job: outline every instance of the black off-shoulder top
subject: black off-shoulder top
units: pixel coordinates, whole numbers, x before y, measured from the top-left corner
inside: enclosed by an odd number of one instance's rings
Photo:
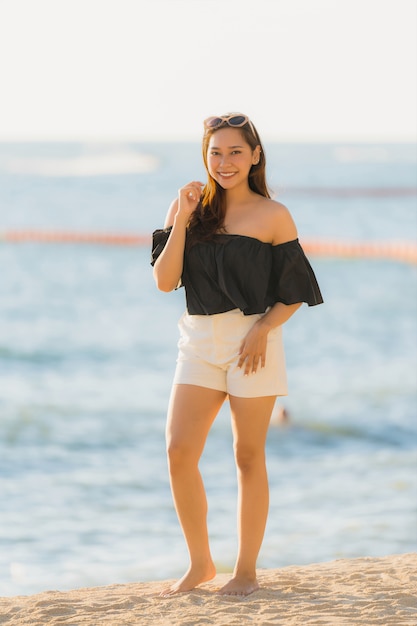
[[[187,310],[190,315],[212,315],[238,308],[246,315],[261,313],[278,301],[288,305],[303,302],[311,306],[324,302],[313,270],[300,244],[298,239],[277,245],[273,245],[248,236],[228,234],[216,234],[211,241],[196,243],[185,249],[183,271],[179,286],[185,286]],[[167,243],[172,228],[154,230],[151,260],[151,266],[155,263]]]

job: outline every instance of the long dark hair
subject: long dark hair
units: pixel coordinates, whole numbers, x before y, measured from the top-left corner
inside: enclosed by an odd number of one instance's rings
[[[206,129],[202,141],[202,152],[203,160],[207,173],[208,180],[202,191],[202,195],[199,203],[192,215],[188,227],[188,243],[192,244],[198,241],[206,241],[212,238],[215,233],[223,232],[226,209],[226,195],[224,190],[209,173],[207,158],[209,142],[212,135],[219,129],[230,127],[225,121],[215,129],[210,128]],[[266,181],[266,164],[265,153],[258,133],[253,124],[248,122],[244,126],[237,128],[241,133],[243,138],[254,151],[258,144],[261,148],[259,162],[251,167],[248,179],[248,183],[251,190],[267,198],[271,197]]]

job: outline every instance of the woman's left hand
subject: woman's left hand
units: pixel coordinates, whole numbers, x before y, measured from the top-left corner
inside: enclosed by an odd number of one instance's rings
[[[242,341],[239,352],[240,355],[238,363],[238,367],[240,368],[244,367],[244,376],[248,375],[252,373],[256,373],[259,367],[264,368],[266,361],[266,352],[268,331],[256,322],[254,325]]]

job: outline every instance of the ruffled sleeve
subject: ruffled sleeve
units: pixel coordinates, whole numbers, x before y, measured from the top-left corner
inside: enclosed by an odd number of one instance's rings
[[[272,268],[270,288],[270,292],[276,302],[282,302],[287,305],[301,302],[305,302],[310,306],[321,304],[323,300],[318,283],[313,270],[300,244],[298,239],[281,244],[272,247]]]
[[[167,242],[171,232],[172,227],[167,227],[169,228],[155,230],[152,235],[152,242],[151,263],[152,267],[154,265],[157,259],[162,252]]]

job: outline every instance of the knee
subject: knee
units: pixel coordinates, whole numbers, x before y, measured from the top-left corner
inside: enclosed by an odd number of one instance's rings
[[[249,445],[235,445],[234,452],[236,464],[239,471],[244,474],[249,474],[260,466],[265,464],[265,454],[263,449],[258,449],[257,447]]]
[[[167,446],[167,455],[169,470],[171,474],[175,474],[187,469],[194,464],[198,464],[198,459],[196,459],[190,446],[180,442],[170,441]]]

